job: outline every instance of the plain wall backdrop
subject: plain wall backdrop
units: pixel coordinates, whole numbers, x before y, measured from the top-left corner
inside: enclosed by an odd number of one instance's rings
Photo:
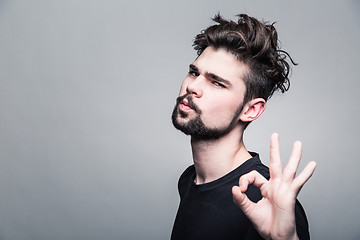
[[[250,125],[244,134],[247,149],[261,153],[264,163],[268,164],[270,134],[277,131],[280,135],[283,160],[287,162],[294,140],[302,140],[304,149],[301,170],[310,159],[319,162],[315,174],[300,193],[299,198],[307,212],[312,239],[360,239],[359,174],[360,162],[358,158],[360,110],[359,105],[360,1],[272,1],[236,0],[164,1],[66,0],[40,1],[0,0],[0,240],[125,239],[169,239],[178,204],[177,181],[182,172],[192,161],[189,138],[173,128],[170,117],[182,81],[196,55],[191,46],[195,35],[212,23],[210,18],[219,12],[225,17],[234,19],[236,14],[244,13],[275,23],[282,46],[300,64],[293,68],[290,91],[282,95],[277,94],[269,101],[264,115]]]

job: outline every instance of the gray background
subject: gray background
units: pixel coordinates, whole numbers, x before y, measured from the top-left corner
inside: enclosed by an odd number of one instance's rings
[[[291,90],[286,94],[273,96],[264,115],[246,129],[245,140],[248,149],[258,151],[268,164],[269,139],[272,132],[278,132],[281,138],[283,159],[287,161],[293,140],[301,139],[304,144],[303,165],[310,160],[318,161],[318,169],[298,197],[307,210],[313,239],[360,239],[360,211],[358,139],[360,118],[358,105],[360,38],[360,1],[180,1],[137,1],[127,2],[111,0],[21,1],[2,0],[0,7],[0,239],[168,239],[178,204],[177,181],[180,174],[192,161],[188,138],[172,128],[170,116],[181,82],[195,56],[191,46],[194,36],[211,23],[210,18],[219,11],[229,19],[240,13],[246,13],[276,23],[282,45],[300,64],[293,70]]]

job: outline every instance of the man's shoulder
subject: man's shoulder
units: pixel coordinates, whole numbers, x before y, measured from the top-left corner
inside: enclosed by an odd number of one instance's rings
[[[261,162],[259,154],[254,152],[250,152],[252,158],[249,159],[239,166],[236,170],[237,174],[240,175],[240,176],[245,174],[254,170],[258,172],[266,178],[269,179],[269,171],[268,167]]]
[[[180,178],[180,179],[190,177],[195,174],[195,167],[193,163],[192,165],[188,166],[181,175]]]
[[[185,170],[181,175],[178,182],[178,185],[182,185],[180,184],[186,181],[190,181],[188,180],[191,179],[193,180],[195,176],[195,167],[194,165],[190,165],[190,166],[185,169]]]

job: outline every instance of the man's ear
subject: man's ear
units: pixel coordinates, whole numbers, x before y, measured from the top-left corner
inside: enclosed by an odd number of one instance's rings
[[[244,122],[250,122],[254,120],[260,116],[264,111],[266,107],[266,101],[262,98],[257,98],[251,100],[245,104],[242,111],[240,115],[240,120]]]

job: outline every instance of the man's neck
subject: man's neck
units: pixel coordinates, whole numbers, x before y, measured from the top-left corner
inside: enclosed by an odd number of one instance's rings
[[[196,176],[195,181],[197,184],[201,184],[213,181],[227,174],[239,166],[247,160],[251,158],[251,156],[246,149],[243,143],[243,133],[238,129],[234,129],[230,133],[216,140],[201,140],[193,138],[191,139],[191,143],[194,163],[196,171]]]

